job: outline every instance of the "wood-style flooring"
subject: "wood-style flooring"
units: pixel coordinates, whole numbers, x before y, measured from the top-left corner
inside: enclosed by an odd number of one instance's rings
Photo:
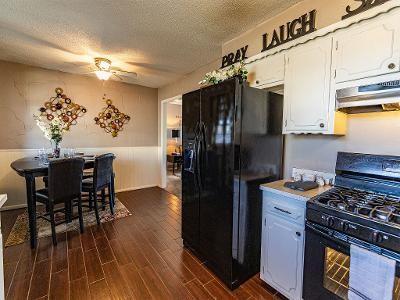
[[[256,276],[231,293],[202,263],[188,251],[183,248],[181,236],[181,203],[177,197],[159,188],[151,188],[128,192],[119,193],[118,198],[134,215],[86,229],[84,234],[73,232],[58,235],[58,245],[53,248],[51,238],[40,239],[36,250],[31,250],[28,243],[6,248],[4,253],[5,287],[6,299],[94,299],[98,300],[107,299],[272,299],[282,297],[265,284]],[[3,234],[6,239],[17,215],[15,211],[2,213]]]

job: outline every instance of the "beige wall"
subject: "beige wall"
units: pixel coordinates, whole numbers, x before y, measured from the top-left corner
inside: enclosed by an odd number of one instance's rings
[[[0,194],[6,193],[9,197],[5,207],[17,208],[26,205],[25,180],[16,174],[10,167],[11,162],[19,158],[37,155],[37,149],[50,146],[49,141],[44,138],[40,130],[36,125],[32,115],[38,112],[38,108],[53,95],[55,87],[62,87],[67,95],[74,101],[85,106],[88,111],[66,135],[61,145],[63,147],[73,147],[86,153],[98,154],[108,152],[113,152],[117,156],[114,167],[116,174],[116,188],[120,191],[159,185],[160,173],[158,156],[159,150],[157,139],[157,114],[158,108],[157,89],[149,88],[112,81],[102,82],[95,78],[58,72],[19,64],[0,61]],[[131,115],[131,120],[117,138],[113,138],[95,125],[93,119],[104,106],[102,97],[105,92],[113,100],[115,105],[123,112]],[[38,179],[38,185],[42,180]]]
[[[246,32],[232,40],[225,43],[222,47],[222,56],[246,45],[250,45],[247,52],[248,57],[255,55],[261,52],[262,48],[262,35],[266,33],[272,34],[274,29],[278,28],[287,22],[299,17],[304,14],[314,9],[317,11],[316,22],[316,28],[319,29],[340,21],[342,16],[345,15],[345,9],[350,3],[354,7],[358,7],[359,3],[355,1],[343,0],[304,0],[273,18],[264,22],[252,29]]]
[[[155,89],[112,81],[103,82],[95,78],[48,70],[19,64],[0,61],[0,149],[22,149],[48,147],[49,143],[44,137],[32,118],[33,113],[38,114],[38,108],[51,97],[55,95],[54,90],[57,86],[63,88],[65,94],[70,97],[73,101],[86,107],[88,111],[83,117],[78,119],[78,124],[71,127],[71,131],[66,133],[61,146],[68,147],[104,147],[111,146],[116,147],[157,146],[157,89]],[[93,119],[105,105],[102,99],[103,94],[107,94],[121,111],[131,116],[131,120],[117,138],[113,138],[94,123]]]

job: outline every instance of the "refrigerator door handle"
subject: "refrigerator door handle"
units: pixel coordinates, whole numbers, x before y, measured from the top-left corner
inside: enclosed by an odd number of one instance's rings
[[[204,185],[204,180],[203,176],[204,164],[206,162],[206,158],[204,157],[206,152],[206,133],[205,135],[206,127],[203,121],[200,127],[200,133],[198,151],[198,158],[199,164],[198,163],[199,182],[201,189],[203,189]]]

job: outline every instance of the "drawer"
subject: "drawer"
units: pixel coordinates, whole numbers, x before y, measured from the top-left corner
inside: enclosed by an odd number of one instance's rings
[[[303,201],[268,192],[263,192],[263,209],[264,213],[271,213],[275,215],[279,216],[296,223],[300,224],[304,224],[306,203],[307,202]]]

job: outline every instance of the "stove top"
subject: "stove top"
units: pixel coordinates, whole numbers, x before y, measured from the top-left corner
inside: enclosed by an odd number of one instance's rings
[[[387,223],[388,225],[392,224],[400,227],[400,197],[399,197],[355,189],[338,187],[335,187],[330,190],[316,197],[313,201],[314,203],[343,212],[364,217],[376,221]]]

